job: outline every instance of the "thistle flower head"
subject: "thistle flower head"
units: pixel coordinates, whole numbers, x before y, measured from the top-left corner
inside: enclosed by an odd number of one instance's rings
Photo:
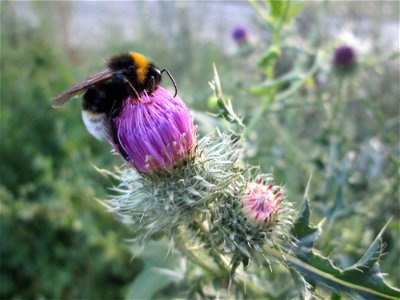
[[[193,119],[188,108],[179,96],[173,97],[169,91],[160,87],[150,95],[145,92],[141,93],[140,96],[142,101],[132,98],[128,98],[124,102],[122,110],[118,117],[113,120],[118,133],[118,139],[121,146],[129,158],[129,164],[139,171],[147,174],[151,174],[156,171],[169,170],[176,165],[190,158],[194,152],[196,147],[196,128],[193,123]],[[119,151],[118,147],[115,147],[117,152]]]
[[[333,60],[334,65],[338,68],[345,69],[349,68],[355,65],[356,61],[356,53],[354,49],[350,46],[346,45],[342,45],[335,49]]]
[[[125,222],[132,224],[135,236],[134,240],[142,242],[163,234],[172,234],[179,226],[182,230],[185,226],[192,225],[195,219],[203,219],[204,215],[208,215],[207,208],[217,201],[225,202],[225,199],[230,199],[242,187],[242,171],[235,166],[242,150],[235,144],[230,136],[223,135],[215,138],[203,137],[198,142],[195,157],[172,172],[163,172],[153,176],[148,176],[126,166],[110,175],[121,182],[115,190],[115,195],[104,202],[107,207]]]
[[[232,35],[232,37],[235,42],[240,43],[246,43],[248,40],[248,33],[246,29],[247,28],[241,27],[237,27],[233,30]]]
[[[246,216],[252,221],[256,223],[267,223],[275,216],[279,209],[279,205],[283,200],[283,194],[280,187],[275,186],[272,184],[266,185],[260,179],[257,183],[253,182],[248,185],[246,191],[246,195],[241,199],[243,204],[243,211]]]

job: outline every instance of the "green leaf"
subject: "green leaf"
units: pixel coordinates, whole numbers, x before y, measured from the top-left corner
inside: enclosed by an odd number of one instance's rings
[[[346,207],[344,200],[344,188],[347,183],[348,171],[350,166],[350,162],[346,157],[341,164],[340,170],[336,178],[336,184],[337,188],[335,200],[334,205],[326,211],[326,217],[329,223],[329,228],[337,219],[346,217],[352,212],[352,208]],[[330,179],[330,183],[333,184],[333,176],[331,181]]]
[[[337,297],[343,294],[347,294],[354,298],[373,299],[400,299],[400,290],[389,285],[384,280],[379,268],[379,259],[382,253],[382,243],[381,238],[390,221],[385,225],[364,254],[355,264],[345,269],[338,268],[330,259],[319,254],[313,249],[313,245],[321,230],[321,226],[314,227],[310,226],[310,203],[308,199],[308,191],[311,179],[310,177],[306,190],[303,203],[292,230],[292,234],[296,241],[290,252],[295,256],[286,257],[289,266],[294,269],[297,273],[302,275],[309,284],[314,286],[321,285],[330,289]],[[304,287],[301,282],[294,275],[294,279],[299,289],[300,295],[304,294]]]
[[[295,219],[294,225],[291,232],[292,236],[298,240],[297,244],[308,247],[312,247],[315,241],[318,237],[321,231],[319,226],[313,227],[309,225],[310,217],[310,203],[308,198],[305,198],[303,202],[302,206],[296,220]]]
[[[286,23],[293,19],[295,16],[299,14],[305,3],[304,1],[300,1],[294,2],[287,0],[269,0],[268,2],[271,9],[270,12],[270,16],[274,19],[276,20],[281,18],[283,23]],[[289,7],[286,6],[289,5]]]
[[[379,259],[382,253],[382,242],[381,238],[384,232],[391,220],[389,220],[382,229],[377,236],[368,249],[360,259],[350,268],[349,268],[345,270],[349,270],[353,268],[360,270],[371,268],[373,268],[375,264],[379,263]]]
[[[343,270],[335,266],[331,260],[317,253],[311,248],[306,248],[304,244],[297,243],[292,250],[296,257],[293,259],[288,259],[289,265],[302,275],[311,285],[322,285],[339,294],[347,294],[354,298],[371,299],[400,299],[400,290],[389,285],[385,282],[381,273],[380,273],[378,261],[381,254],[382,248],[381,237],[387,225],[387,223],[365,253],[354,265]],[[308,216],[307,217],[307,208],[301,217],[302,221],[296,226],[299,228],[311,228],[306,224]],[[298,229],[294,232],[305,232]]]
[[[270,14],[272,17],[277,18],[282,14],[283,10],[283,5],[285,4],[286,0],[278,0],[280,1],[273,0],[269,0],[268,2],[270,6],[271,9]]]
[[[274,61],[280,57],[281,55],[281,51],[279,47],[275,45],[271,45],[262,55],[258,63],[258,65],[265,68],[267,66],[273,61]]]
[[[303,7],[304,7],[305,3],[304,1],[300,1],[302,2],[292,3],[288,11],[285,19],[284,22],[288,22],[292,19],[299,14]]]
[[[310,299],[311,294],[308,287],[310,285],[303,279],[305,278],[298,273],[298,272],[293,269],[289,269],[291,275],[294,281],[299,292],[300,299]]]
[[[226,120],[231,123],[238,125],[241,132],[245,127],[241,118],[237,116],[233,108],[232,103],[230,99],[224,97],[222,90],[220,81],[216,66],[214,63],[213,67],[214,71],[214,77],[213,81],[209,83],[211,88],[214,92],[217,99],[217,103],[220,111],[218,116]],[[232,133],[240,137],[240,133],[235,132],[231,128]]]
[[[163,268],[168,269],[172,268],[174,264],[171,260],[166,260],[166,253],[168,253],[168,246],[165,240],[162,240],[158,242],[152,242],[147,245],[145,250],[139,257],[144,260],[145,265],[144,269],[129,288],[126,298],[129,299],[153,299],[157,292],[164,288],[175,279],[162,273],[157,269]]]
[[[256,86],[251,87],[250,91],[254,94],[257,95],[261,95],[266,93],[270,91],[271,89],[276,88],[284,84],[289,83],[296,81],[303,81],[306,76],[300,72],[294,71],[283,75],[280,77],[274,80],[265,82]]]

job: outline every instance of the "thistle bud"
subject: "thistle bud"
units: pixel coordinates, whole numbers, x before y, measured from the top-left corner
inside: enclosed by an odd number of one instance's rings
[[[257,183],[253,182],[247,185],[246,194],[242,199],[243,207],[243,213],[247,216],[249,220],[258,224],[262,223],[267,224],[277,213],[279,209],[279,205],[283,200],[283,194],[280,187],[275,186],[272,184],[266,185],[261,180]]]
[[[232,35],[232,37],[234,41],[240,44],[243,43],[247,43],[248,41],[248,34],[247,30],[243,27],[237,27],[233,30]]]
[[[290,203],[284,200],[284,193],[282,188],[272,183],[272,179],[266,175],[259,175],[256,181],[247,182],[243,182],[244,187],[235,199],[226,199],[223,203],[219,203],[214,212],[215,225],[218,230],[211,237],[212,241],[211,244],[217,244],[217,241],[222,241],[222,247],[225,252],[232,253],[233,269],[236,267],[238,262],[244,262],[261,256],[264,257],[263,247],[265,246],[282,248],[290,241],[290,229],[292,225],[292,219],[293,211]]]
[[[124,101],[122,110],[118,117],[113,120],[118,133],[118,141],[128,157],[128,163],[142,173],[151,174],[157,171],[169,170],[178,164],[191,158],[196,148],[196,128],[193,123],[193,119],[188,108],[179,96],[173,97],[169,91],[161,87],[149,95],[145,92],[140,94],[141,100],[129,98]],[[120,152],[119,147],[115,147],[116,152]]]
[[[335,49],[335,52],[333,58],[333,63],[335,67],[336,68],[342,70],[342,71],[351,69],[355,66],[356,62],[356,54],[355,50],[351,47],[347,45],[342,45]]]

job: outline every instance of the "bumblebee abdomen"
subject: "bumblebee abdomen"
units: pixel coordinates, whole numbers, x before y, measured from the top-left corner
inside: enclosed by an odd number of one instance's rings
[[[86,110],[82,110],[82,118],[86,128],[89,133],[94,137],[99,140],[106,140],[110,138],[110,128],[109,119],[106,114],[107,113],[94,113]]]

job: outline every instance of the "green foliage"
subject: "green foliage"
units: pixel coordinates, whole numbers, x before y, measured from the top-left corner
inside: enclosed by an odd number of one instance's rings
[[[162,13],[155,16],[145,1],[133,4],[140,13],[140,30],[127,23],[123,26],[135,31],[135,39],[126,40],[113,19],[108,40],[98,41],[87,50],[73,46],[67,31],[68,16],[74,5],[70,3],[33,3],[35,23],[12,10],[13,2],[1,2],[1,70],[0,237],[0,298],[134,298],[136,294],[146,298],[182,297],[292,299],[314,295],[335,300],[347,295],[367,298],[399,298],[398,291],[390,286],[400,286],[398,263],[400,254],[399,190],[399,119],[398,50],[389,53],[384,37],[388,25],[396,21],[391,15],[399,9],[396,2],[367,2],[360,6],[354,2],[302,2],[292,1],[250,1],[261,20],[251,52],[231,54],[231,50],[213,40],[203,41],[199,28],[208,12],[203,6],[196,6],[197,18],[187,6],[164,1]],[[243,264],[238,266],[232,283],[226,273],[214,270],[230,270],[231,266],[212,251],[203,251],[204,244],[183,233],[175,245],[177,256],[164,241],[149,244],[141,258],[145,264],[138,278],[141,261],[133,260],[124,239],[133,234],[113,219],[92,199],[104,197],[110,182],[97,175],[91,163],[106,169],[121,162],[110,155],[110,147],[94,140],[86,133],[80,118],[80,102],[74,100],[58,111],[52,109],[48,100],[65,88],[88,75],[101,70],[104,57],[132,49],[146,53],[174,75],[181,96],[193,107],[201,136],[218,128],[245,139],[244,161],[268,172],[272,170],[276,182],[285,185],[289,200],[296,208],[312,172],[311,191],[293,233],[299,239],[285,263],[267,265]],[[355,28],[362,42],[373,39],[370,51],[362,43],[356,70],[345,77],[331,71],[332,52],[337,45],[348,41],[330,37],[331,21],[346,28],[352,18],[366,20],[371,26]],[[207,81],[213,77],[213,61],[220,75],[209,90]],[[280,260],[280,252],[270,248],[262,250],[275,260]],[[208,106],[207,99],[215,92],[213,106]],[[210,109],[221,118],[216,118],[203,112]],[[174,258],[163,259],[169,250]],[[225,32],[215,27],[218,37]],[[391,217],[385,231],[379,231]],[[378,276],[386,272],[385,281]],[[158,284],[152,284],[156,275]]]
[[[107,233],[107,229],[103,227],[104,233],[93,229],[94,224],[88,223],[71,207],[61,201],[44,205],[36,203],[27,203],[23,200],[2,198],[0,221],[1,230],[0,269],[0,297],[5,299],[16,298],[32,298],[41,297],[49,299],[60,299],[105,298],[110,299],[123,298],[125,291],[121,288],[133,279],[142,268],[142,262],[136,259],[130,263],[131,253],[112,233]]]
[[[72,68],[65,58],[67,54],[57,46],[57,40],[47,22],[39,23],[36,30],[15,16],[9,2],[1,2],[1,110],[0,197],[1,201],[0,210],[0,299],[25,298],[67,299],[88,298],[124,298],[126,287],[141,270],[141,260],[131,260],[131,252],[123,241],[123,236],[130,233],[124,227],[106,215],[102,208],[93,201],[94,197],[104,193],[105,187],[101,177],[92,175],[95,171],[89,161],[111,163],[106,145],[98,146],[84,131],[80,118],[79,103],[70,103],[73,108],[64,110],[63,117],[51,108],[49,99],[74,81]],[[102,157],[95,154],[104,153]]]
[[[324,286],[329,288],[338,294],[347,294],[353,298],[374,299],[398,299],[400,296],[400,290],[390,286],[383,278],[383,274],[380,272],[379,261],[383,251],[382,236],[388,224],[386,224],[360,259],[352,265],[343,269],[336,267],[332,260],[317,253],[313,248],[314,242],[322,232],[320,231],[320,227],[314,228],[310,227],[309,223],[310,211],[309,201],[307,198],[304,202],[303,207],[293,227],[293,236],[298,240],[292,250],[294,254],[300,261],[288,259],[289,265],[304,277],[313,286]]]
[[[308,298],[311,293],[311,287],[329,287],[336,295],[347,294],[354,298],[373,299],[397,299],[400,295],[400,290],[391,286],[383,280],[383,275],[380,270],[379,263],[383,249],[382,236],[388,224],[382,229],[363,255],[353,264],[343,269],[336,267],[331,259],[316,252],[314,245],[317,238],[322,234],[321,227],[322,223],[316,227],[310,227],[310,202],[308,198],[311,177],[307,186],[306,197],[292,231],[294,243],[285,256],[284,260],[291,269],[291,274],[302,298]],[[335,218],[342,214],[347,215],[343,200],[343,188],[349,163],[345,160],[340,171],[345,170],[339,173],[337,179],[339,187],[332,207],[328,209],[326,215],[331,225]],[[226,228],[225,235],[230,236],[236,232],[231,226],[236,223],[243,231],[244,225],[230,215],[228,221],[222,228]],[[233,109],[231,105],[224,105],[220,114],[225,119],[235,124],[237,119],[236,114],[229,114]],[[279,259],[281,254],[273,249],[266,250],[265,248],[259,252],[265,251],[265,255]],[[250,258],[254,256],[244,247],[237,245],[244,255]],[[218,99],[224,99],[219,83],[217,91]],[[235,259],[232,263],[232,268],[236,268],[242,260]],[[224,220],[224,215],[218,215],[217,220]],[[272,246],[280,243],[271,241]],[[219,82],[217,72],[215,81]],[[251,235],[254,239],[257,234]],[[247,262],[243,265],[247,266]]]

